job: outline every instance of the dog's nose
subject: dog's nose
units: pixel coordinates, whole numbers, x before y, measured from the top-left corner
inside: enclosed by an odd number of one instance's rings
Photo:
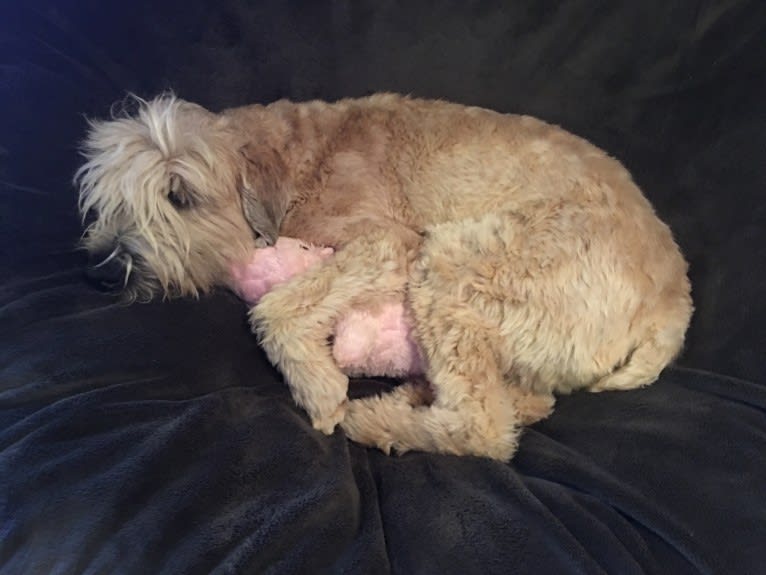
[[[118,248],[113,250],[92,252],[89,256],[86,272],[87,278],[99,287],[103,289],[113,290],[121,288],[125,282],[126,268],[125,258],[122,258]]]

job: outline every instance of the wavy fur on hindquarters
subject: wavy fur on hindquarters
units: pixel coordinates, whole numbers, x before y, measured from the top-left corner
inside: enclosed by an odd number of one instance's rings
[[[665,289],[654,297],[667,298],[669,304],[636,315],[634,329],[642,335],[631,352],[623,347],[622,355],[600,339],[588,338],[589,325],[578,316],[592,306],[591,297],[615,298],[592,288],[578,297],[569,287],[589,276],[596,277],[618,264],[607,254],[588,262],[574,257],[581,248],[576,240],[550,245],[543,251],[532,238],[566,236],[569,220],[589,221],[593,233],[609,229],[608,218],[576,205],[537,210],[535,219],[518,213],[494,214],[482,218],[446,224],[430,229],[422,246],[409,284],[408,298],[428,362],[427,376],[432,383],[436,400],[430,409],[412,408],[407,402],[396,396],[351,402],[342,426],[351,437],[387,450],[434,450],[507,459],[514,453],[520,426],[545,416],[552,405],[552,394],[590,386],[596,381],[595,387],[623,382],[633,387],[654,381],[670,357],[678,352],[679,333],[670,331],[662,349],[656,349],[656,325],[665,325],[668,330],[682,329],[687,319],[683,307],[674,303],[685,299],[684,289]],[[604,325],[601,335],[611,339],[622,334],[618,314],[644,307],[643,294],[631,286],[624,286],[614,310],[600,301],[606,322],[613,321],[612,332]],[[620,365],[614,372],[590,360],[606,356],[605,365]],[[579,346],[573,349],[572,338],[577,338]],[[395,426],[396,417],[405,423]]]

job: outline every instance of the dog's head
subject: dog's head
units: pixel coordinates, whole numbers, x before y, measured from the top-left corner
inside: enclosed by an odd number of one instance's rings
[[[136,98],[137,110],[133,113],[122,113],[108,121],[92,121],[82,151],[86,161],[74,178],[79,188],[79,208],[85,221],[89,220],[82,241],[89,254],[89,276],[104,286],[121,292],[131,299],[149,299],[154,296],[197,295],[225,282],[231,262],[247,258],[253,247],[276,241],[281,213],[278,202],[261,202],[262,194],[279,197],[270,187],[277,186],[278,175],[260,165],[253,165],[252,157],[242,152],[247,142],[228,118],[214,114],[197,105],[166,95],[147,102]],[[256,183],[253,173],[262,174]]]

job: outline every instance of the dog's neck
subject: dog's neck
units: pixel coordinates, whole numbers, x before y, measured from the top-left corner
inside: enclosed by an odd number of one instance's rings
[[[286,100],[280,100],[266,106],[257,105],[231,109],[224,112],[230,123],[242,136],[243,145],[251,143],[272,149],[278,153],[286,165],[291,167],[290,178],[299,183],[320,166],[329,146],[334,140],[346,117],[346,106],[321,102],[296,103]]]
[[[330,155],[334,154],[339,132],[347,116],[347,106],[322,102],[295,103],[287,100],[281,100],[265,106],[258,105],[231,109],[224,112],[228,125],[239,134],[238,145],[252,161],[256,159],[261,163],[275,164],[270,168],[278,171],[287,214],[298,205],[307,201],[313,192],[321,188],[322,166]]]

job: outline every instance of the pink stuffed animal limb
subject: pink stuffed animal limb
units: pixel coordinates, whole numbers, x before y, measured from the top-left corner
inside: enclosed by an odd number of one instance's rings
[[[323,248],[311,246],[296,239],[284,237],[279,237],[274,246],[256,249],[249,261],[236,264],[231,266],[230,271],[232,278],[231,287],[235,293],[249,305],[255,305],[265,294],[278,285],[286,282],[292,277],[316,265],[334,253],[334,249],[329,247]]]
[[[349,376],[382,376],[398,378],[422,374],[424,370],[423,359],[418,345],[413,336],[412,322],[402,302],[386,302],[373,312],[362,310],[354,310],[342,317],[335,326],[333,349],[333,355],[340,369]]]
[[[340,369],[349,376],[380,376],[400,378],[422,374],[424,370],[423,356],[413,336],[412,321],[406,311],[402,301],[390,301],[372,310],[356,309],[343,316],[335,326],[333,341],[333,355]],[[274,246],[254,250],[251,260],[231,266],[232,290],[249,305],[254,305],[271,289],[326,259],[335,252],[332,248],[311,246],[293,238],[280,237]]]

